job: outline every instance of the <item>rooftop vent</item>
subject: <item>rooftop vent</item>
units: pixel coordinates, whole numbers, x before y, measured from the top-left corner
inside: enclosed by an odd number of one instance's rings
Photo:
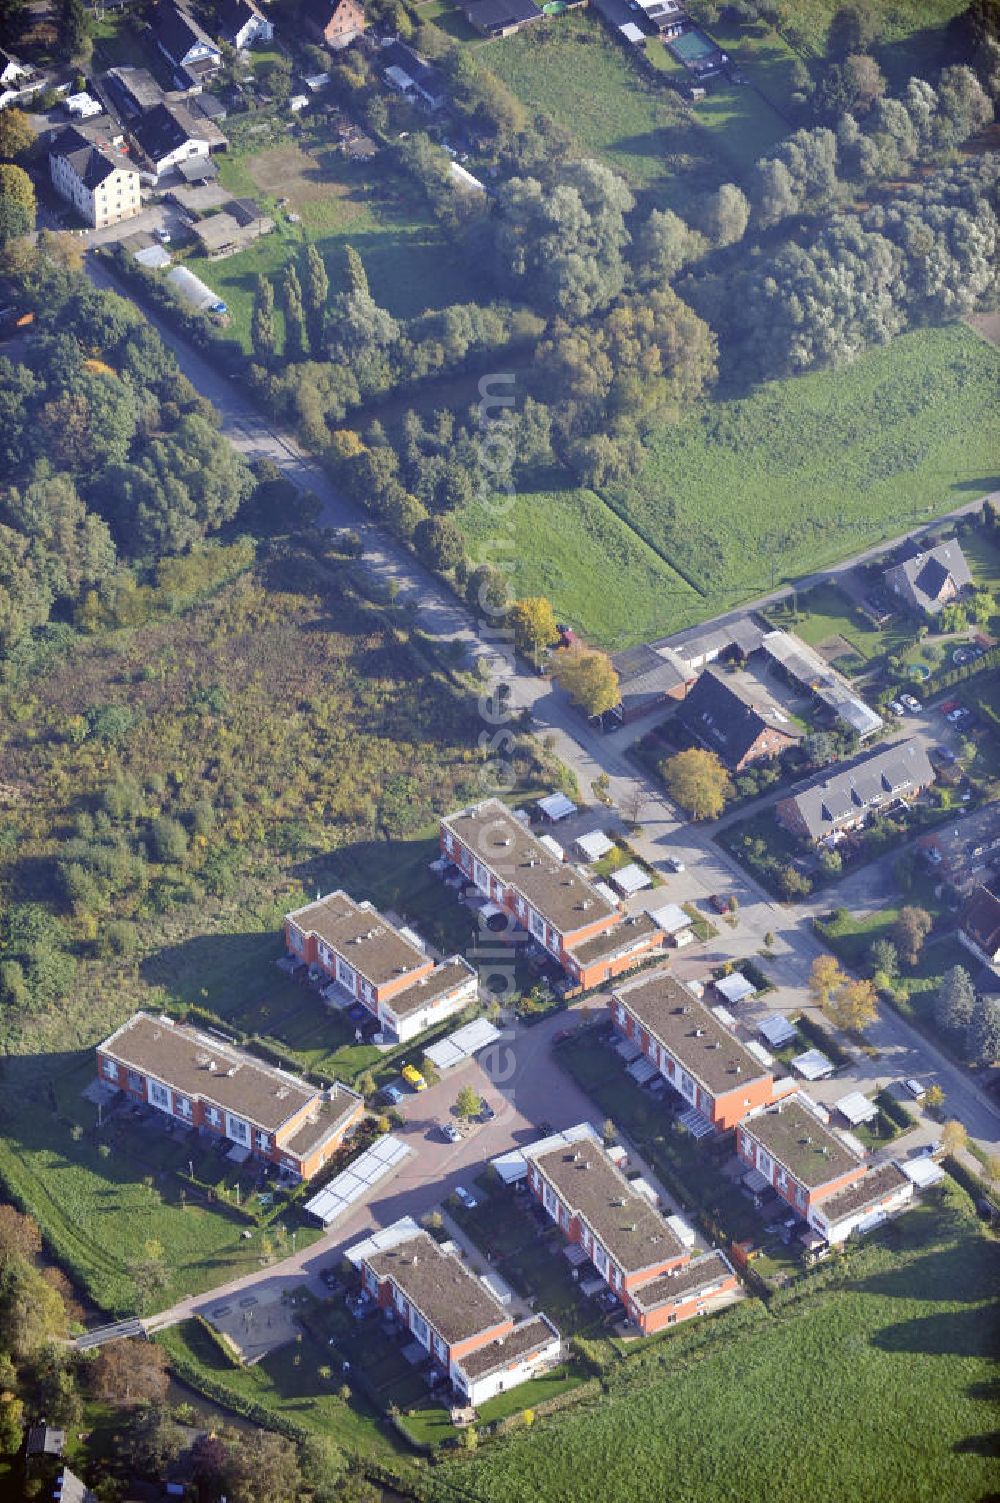
[[[207,1068],[210,1072],[214,1072],[217,1068],[216,1061],[213,1059],[209,1059]]]
[[[705,1035],[705,1031],[702,1027],[697,1027],[694,1031],[694,1036],[699,1038]]]

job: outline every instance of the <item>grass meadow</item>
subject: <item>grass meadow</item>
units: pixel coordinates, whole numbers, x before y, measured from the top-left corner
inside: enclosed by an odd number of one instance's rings
[[[552,601],[559,619],[565,619],[605,647],[614,648],[658,634],[663,621],[692,621],[699,617],[701,600],[695,591],[592,491],[571,487],[520,491],[506,513],[477,501],[459,518],[473,557],[510,562],[512,591],[519,597],[544,594]]]
[[[302,260],[306,242],[315,243],[323,255],[334,294],[343,286],[343,248],[350,243],[362,256],[374,298],[397,317],[406,318],[453,302],[474,301],[481,293],[481,283],[459,252],[448,243],[413,184],[381,163],[354,163],[332,150],[287,143],[223,156],[220,167],[221,182],[234,193],[255,196],[271,206],[277,221],[277,229],[237,255],[217,260],[195,255],[187,264],[228,303],[234,335],[248,352],[250,324],[257,277],[262,275],[274,281],[279,345],[284,335],[279,281],[286,265]],[[300,216],[300,223],[291,223],[274,205],[278,197],[288,199],[287,210]]]
[[[767,1314],[756,1303],[661,1342],[606,1380],[599,1399],[546,1418],[465,1460],[442,1467],[438,1499],[461,1495],[498,1503],[580,1503],[592,1497],[599,1476],[601,1503],[661,1503],[664,1496],[722,1503],[768,1498],[769,1503],[800,1503],[804,1499],[857,1503],[892,1497],[911,1503],[974,1503],[993,1487],[991,1397],[1000,1247],[979,1229],[964,1193],[952,1188],[895,1222],[842,1262],[839,1258],[773,1301]]]
[[[707,403],[683,421],[653,436],[649,461],[632,486],[613,498],[617,506],[675,566],[707,593],[703,615],[767,591],[922,523],[996,487],[996,386],[1000,354],[961,324],[904,334],[884,348],[872,350],[848,368],[765,384],[744,397]]]

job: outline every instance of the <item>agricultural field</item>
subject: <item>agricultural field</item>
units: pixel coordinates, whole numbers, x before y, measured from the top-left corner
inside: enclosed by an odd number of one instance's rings
[[[576,1503],[592,1494],[587,1480],[600,1475],[602,1503],[661,1503],[665,1475],[673,1495],[723,1503],[764,1496],[775,1503],[836,1497],[839,1503],[869,1503],[873,1497],[897,1497],[911,1503],[973,1503],[992,1488],[991,1408],[994,1297],[1000,1270],[1000,1248],[977,1224],[965,1193],[951,1187],[891,1225],[844,1261],[826,1266],[763,1310],[756,1302],[659,1343],[607,1378],[599,1399],[548,1417],[440,1470],[442,1501],[462,1489],[479,1498],[516,1503]],[[698,1437],[697,1444],[677,1444],[684,1435]]]
[[[472,557],[509,562],[512,593],[519,598],[543,593],[552,601],[558,617],[568,621],[594,641],[613,649],[660,634],[666,621],[679,627],[705,614],[698,594],[593,492],[571,486],[518,492],[507,511],[475,502],[459,516]]]
[[[186,262],[227,303],[232,320],[232,332],[247,352],[256,279],[261,274],[275,282],[278,337],[284,339],[279,281],[286,265],[301,258],[306,242],[315,243],[325,258],[333,294],[343,286],[343,248],[350,243],[362,256],[374,298],[397,317],[407,318],[450,303],[477,300],[483,289],[465,259],[446,240],[415,185],[376,158],[375,163],[354,163],[325,145],[284,143],[222,157],[220,172],[223,185],[235,193],[255,196],[269,208],[278,222],[276,230],[239,254],[216,261],[197,254]],[[277,199],[287,199],[286,212],[276,209]],[[287,211],[299,215],[300,223],[288,222]]]
[[[747,396],[708,403],[681,422],[654,435],[648,464],[632,486],[613,497],[617,506],[678,570],[706,593],[705,616],[899,534],[997,486],[993,425],[996,417],[995,391],[1000,355],[962,324],[904,334],[884,348],[870,351],[850,367],[762,385]]]

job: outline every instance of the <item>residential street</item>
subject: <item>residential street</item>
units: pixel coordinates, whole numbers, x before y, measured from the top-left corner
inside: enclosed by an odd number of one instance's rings
[[[591,802],[593,781],[606,774],[613,808],[627,808],[637,793],[642,801],[640,832],[630,837],[637,850],[664,877],[663,901],[704,903],[711,893],[734,894],[740,904],[734,927],[717,918],[718,939],[679,956],[672,967],[680,977],[704,976],[713,962],[760,954],[767,932],[775,934],[774,958],[764,963],[779,991],[739,1009],[741,1024],[776,1011],[808,1008],[807,981],[812,961],[822,951],[813,934],[811,919],[838,904],[863,914],[885,905],[892,893],[885,876],[896,854],[853,874],[818,898],[791,906],[776,902],[728,859],[703,829],[680,820],[659,789],[627,759],[628,746],[644,725],[604,736],[588,726],[550,682],[516,666],[481,638],[468,612],[435,578],[336,489],[323,469],[301,449],[292,435],[273,426],[251,405],[238,383],[225,379],[157,317],[147,314],[195,386],[218,407],[224,432],[248,458],[269,457],[292,481],[321,498],[324,524],[356,530],[364,546],[363,565],[384,588],[394,583],[401,603],[411,603],[422,630],[442,641],[461,641],[471,656],[488,660],[492,679],[507,679],[515,708],[529,709],[537,735],[553,737],[556,753],[575,772],[582,798]],[[551,1034],[567,1024],[565,1013],[535,1027],[516,1029],[503,1075],[486,1092],[497,1109],[496,1119],[450,1147],[434,1131],[460,1084],[481,1078],[481,1066],[472,1061],[449,1074],[440,1085],[408,1102],[405,1136],[416,1151],[391,1182],[314,1247],[206,1296],[185,1301],[155,1319],[162,1323],[208,1307],[233,1290],[276,1280],[291,1288],[327,1264],[339,1249],[404,1213],[418,1216],[479,1170],[491,1156],[532,1136],[532,1125],[543,1118],[559,1129],[596,1112],[548,1056]],[[946,1090],[946,1115],[959,1118],[982,1145],[994,1152],[1000,1139],[1000,1109],[929,1041],[885,1008],[868,1034],[879,1058],[860,1055],[851,1074],[811,1089],[819,1099],[835,1099],[856,1086],[868,1093],[907,1075]],[[944,728],[928,715],[907,721],[900,733],[938,742]],[[904,1142],[906,1151],[939,1135],[939,1126],[928,1121]],[[121,290],[89,255],[88,270],[95,284]],[[664,865],[668,854],[682,859],[686,871],[674,876]],[[851,566],[846,562],[813,578],[827,578]],[[979,497],[956,510],[955,515],[981,505]]]

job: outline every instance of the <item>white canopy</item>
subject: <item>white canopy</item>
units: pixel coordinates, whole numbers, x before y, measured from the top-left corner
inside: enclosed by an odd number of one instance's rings
[[[740,972],[736,971],[729,975],[715,980],[713,984],[716,991],[724,997],[731,1005],[755,995],[756,989],[752,983]]]
[[[649,916],[657,926],[666,934],[672,936],[691,927],[693,921],[679,904],[667,904],[660,909],[647,909]]]
[[[565,860],[565,852],[562,846],[549,834],[544,833],[538,837],[539,843],[552,855],[561,863]]]
[[[793,1058],[791,1062],[793,1068],[806,1079],[811,1081],[821,1079],[832,1075],[834,1071],[834,1066],[831,1060],[818,1049],[811,1049]]]
[[[563,792],[557,792],[537,801],[537,807],[545,816],[553,821],[558,821],[576,812],[576,806]]]
[[[574,843],[576,848],[587,862],[593,862],[598,860],[613,849],[613,842],[599,829],[577,837]]]
[[[757,1030],[773,1048],[779,1048],[796,1038],[796,1029],[787,1018],[780,1014],[775,1014],[765,1019],[757,1025]]]
[[[623,895],[629,896],[648,887],[652,886],[652,878],[642,867],[633,862],[611,874],[611,882]]]
[[[836,1102],[836,1108],[847,1120],[853,1126],[857,1126],[871,1120],[878,1115],[878,1107],[858,1090],[850,1093]]]

